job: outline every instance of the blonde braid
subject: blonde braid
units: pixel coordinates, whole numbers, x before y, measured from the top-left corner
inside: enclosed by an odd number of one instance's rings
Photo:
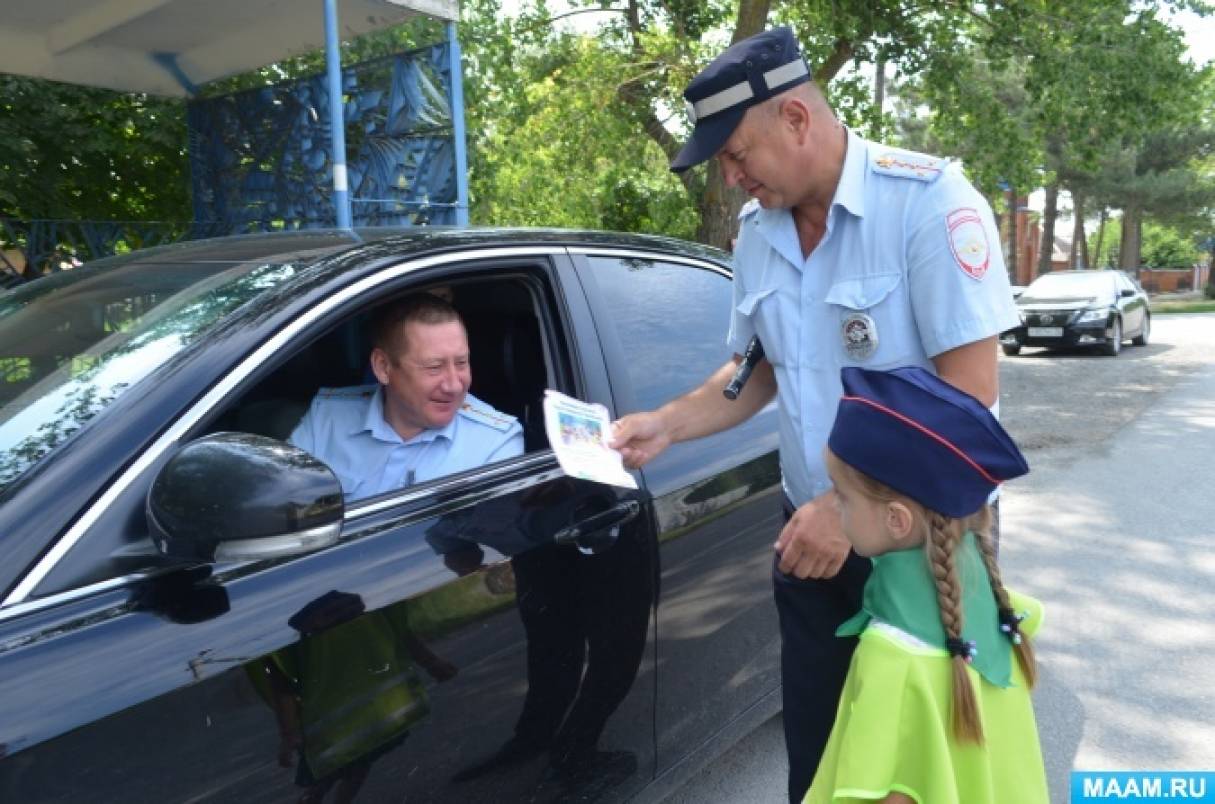
[[[988,573],[993,594],[1000,609],[1006,612],[1012,612],[1013,610],[1008,594],[1003,584],[988,526],[981,528],[971,528],[975,533],[982,557]],[[1028,636],[1020,633],[1020,640],[1013,643],[1013,648],[1028,685],[1032,688],[1036,682],[1036,658]],[[986,518],[990,523],[990,515]]]
[[[928,512],[928,537],[926,545],[931,571],[936,585],[942,624],[949,640],[960,640],[964,623],[962,608],[962,590],[955,563],[956,548],[961,542],[963,531],[960,522],[935,512]],[[961,743],[972,742],[982,745],[984,740],[981,721],[965,658],[954,654],[951,658],[953,680],[952,685],[953,691],[952,722],[955,735]]]

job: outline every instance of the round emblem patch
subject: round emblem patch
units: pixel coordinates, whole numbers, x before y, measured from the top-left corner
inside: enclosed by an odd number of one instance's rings
[[[948,213],[946,220],[949,243],[956,262],[963,272],[974,279],[982,280],[989,266],[989,245],[986,233],[977,210],[970,208],[961,208]]]
[[[868,314],[858,312],[849,314],[843,319],[841,332],[844,346],[848,356],[852,359],[860,361],[868,359],[876,350],[879,342],[879,338],[875,322]]]

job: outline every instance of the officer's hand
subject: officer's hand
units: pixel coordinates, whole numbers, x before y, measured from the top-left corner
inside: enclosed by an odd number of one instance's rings
[[[639,468],[654,458],[669,446],[671,441],[662,417],[657,412],[647,412],[627,415],[612,423],[613,437],[609,443],[610,447],[620,452],[627,468]]]
[[[852,546],[843,535],[838,510],[834,502],[834,492],[829,492],[798,508],[780,533],[775,548],[780,557],[778,568],[782,573],[791,574],[800,579],[813,578],[823,579],[834,577],[841,569]]]

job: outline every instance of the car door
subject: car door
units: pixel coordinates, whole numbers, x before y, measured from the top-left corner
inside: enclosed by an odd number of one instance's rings
[[[637,791],[654,773],[653,603],[656,553],[651,511],[642,493],[566,478],[549,450],[539,446],[514,459],[349,505],[338,545],[292,559],[163,569],[35,595],[0,614],[0,800],[161,802],[179,800],[281,801],[323,796],[372,801],[555,801],[589,797],[611,801]],[[584,398],[606,400],[609,388],[579,286],[561,253],[551,248],[530,256],[515,249],[506,268],[525,267],[541,287],[549,376],[558,387]],[[88,523],[62,561],[89,555],[86,545],[143,526],[143,500],[153,474],[177,442],[171,427],[79,521]],[[326,299],[334,315],[411,282],[409,266],[391,266],[365,283],[368,295]],[[186,440],[203,434],[243,388],[223,397],[205,398],[181,415]],[[430,283],[462,270],[494,271],[494,257],[480,254],[429,262],[425,277]],[[314,333],[289,327],[274,336],[284,354]],[[252,377],[266,368],[249,362],[280,350],[268,347],[227,371]],[[502,751],[524,732],[532,739],[526,751]],[[54,568],[43,583],[53,589]]]
[[[1128,336],[1141,333],[1146,315],[1146,302],[1142,295],[1137,291],[1130,279],[1120,273],[1115,274],[1116,284],[1115,293],[1117,297],[1117,302],[1122,311],[1124,322],[1124,331]]]
[[[776,411],[771,404],[746,423],[720,434],[673,446],[642,469],[645,485],[654,500],[661,564],[658,618],[658,769],[660,774],[681,763],[695,764],[733,736],[745,732],[779,709],[779,637],[771,590],[772,546],[781,525]],[[634,251],[588,250],[574,256],[590,298],[612,380],[618,415],[657,407],[697,386],[732,356],[725,344],[731,301],[729,272],[713,261]]]

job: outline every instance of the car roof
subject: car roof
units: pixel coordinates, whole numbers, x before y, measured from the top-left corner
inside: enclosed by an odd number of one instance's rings
[[[358,252],[368,249],[380,252],[390,250],[401,257],[424,251],[496,245],[570,245],[644,249],[679,253],[720,260],[728,256],[724,252],[704,245],[662,236],[587,230],[457,227],[375,227],[350,230],[326,229],[252,234],[186,241],[122,256],[123,262],[173,263],[269,261],[274,262],[310,262],[323,257],[336,256],[345,251]]]

